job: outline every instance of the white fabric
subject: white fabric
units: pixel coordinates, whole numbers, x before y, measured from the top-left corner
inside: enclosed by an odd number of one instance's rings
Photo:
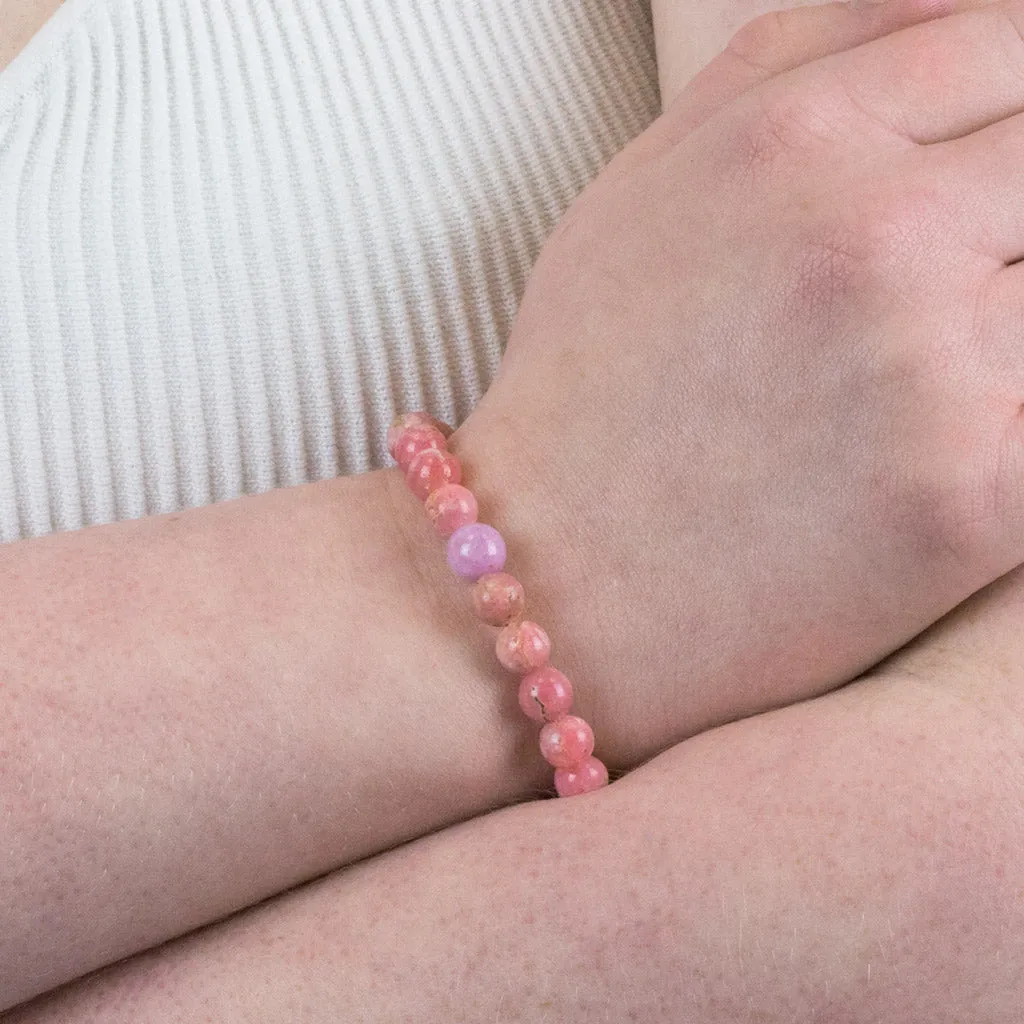
[[[0,539],[6,540],[185,507],[382,465],[386,428],[395,411],[424,407],[451,421],[464,418],[490,382],[532,260],[565,207],[607,160],[657,114],[658,100],[648,0],[69,0],[0,78]]]

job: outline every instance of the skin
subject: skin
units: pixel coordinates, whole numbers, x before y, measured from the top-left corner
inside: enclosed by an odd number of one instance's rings
[[[646,1020],[656,1024],[812,1024],[1002,1024],[1015,1018],[1024,981],[1024,864],[1018,854],[1024,835],[1024,673],[1018,629],[1024,609],[1024,574],[1018,573],[974,600],[890,664],[837,694],[715,730],[678,746],[596,796],[521,805],[408,845],[96,977],[6,1018],[6,1024],[185,1024],[196,1020],[332,1022],[356,1022],[517,1021],[532,1023]]]
[[[18,54],[38,30],[61,5],[62,0],[0,0],[0,72],[4,69]]]
[[[488,442],[486,432],[476,430],[463,432],[461,437],[458,442],[466,451],[470,451],[474,450],[474,445],[480,444],[486,449],[489,443],[491,450],[496,450],[494,446],[494,440]],[[713,721],[716,714],[721,715],[722,711],[721,706],[709,710],[697,708],[697,715],[704,714],[708,715],[708,721]],[[990,555],[994,553],[988,550],[988,545],[993,543],[995,548],[1001,547],[1001,538],[997,537],[988,537],[983,546]],[[677,724],[672,727],[684,731],[689,727],[692,727],[692,716],[689,723]],[[631,742],[635,744],[635,738],[626,733],[624,737],[620,737],[619,742],[623,742],[623,738],[627,745]],[[613,745],[616,741],[614,735],[610,729],[609,734]],[[592,833],[584,833],[585,837],[591,840],[595,838]],[[277,564],[276,568],[280,569],[283,565],[283,559],[282,562]],[[941,534],[943,542],[947,539],[946,534]],[[693,716],[694,712],[690,708],[690,715]],[[389,939],[393,939],[396,937],[392,934]],[[424,908],[425,914],[430,908]],[[479,438],[484,438],[484,441],[480,442]],[[515,516],[511,515],[514,522]],[[980,552],[974,551],[973,553],[977,554]],[[995,564],[995,556],[992,564]],[[362,635],[361,629],[358,635]],[[648,739],[647,743],[651,743],[650,739]],[[152,885],[152,879],[148,880]],[[102,1019],[110,1019],[108,1016]],[[524,507],[520,504],[519,508]],[[655,140],[659,142],[664,140]],[[222,568],[221,565],[216,568]],[[991,565],[988,570],[991,571]],[[615,692],[610,690],[609,693]],[[175,865],[180,867],[180,864]],[[819,671],[821,670],[819,665]]]
[[[576,708],[596,727],[600,755],[621,771],[708,727],[833,689],[883,657],[1018,560],[1017,464],[989,476],[1018,408],[1020,378],[1006,375],[1017,321],[992,316],[983,351],[974,332],[979,290],[1017,281],[996,256],[978,250],[977,237],[996,238],[1006,213],[990,210],[912,251],[879,249],[830,307],[807,284],[805,238],[824,223],[812,203],[804,223],[784,211],[848,163],[852,144],[872,175],[835,183],[854,199],[869,197],[879,161],[898,192],[884,212],[908,224],[923,167],[960,193],[972,150],[924,149],[895,130],[865,132],[862,112],[839,106],[831,66],[821,61],[768,81],[737,84],[729,64],[719,90],[701,93],[639,140],[575,207],[539,262],[498,383],[453,440],[488,517],[503,524],[536,616],[555,624],[556,662],[578,682]],[[488,655],[494,633],[480,626],[474,647],[463,588],[450,579],[429,530],[393,472],[252,498],[185,514],[12,545],[0,552],[5,588],[1,677],[9,711],[1,731],[5,841],[0,965],[0,1006],[11,1004],[354,860],[459,820],[542,793],[551,777],[535,753],[536,727],[517,716],[512,688]],[[778,146],[753,173],[737,156],[764,128],[761,99],[790,94],[815,96],[840,129],[814,149]],[[1006,15],[922,39],[923,62],[954,43],[968,82],[981,64],[1002,103],[1024,90],[1008,59]],[[907,107],[959,131],[987,102],[963,89],[959,111],[907,96]],[[910,258],[927,260],[905,295],[917,313],[942,291],[941,312],[906,323],[891,310]],[[851,69],[866,84],[905,66],[878,40],[878,63]],[[670,263],[694,268],[683,283],[658,276],[651,240]],[[748,289],[752,332],[721,297]],[[668,158],[693,167],[694,192],[674,186]],[[938,356],[963,362],[954,380],[936,373]],[[812,401],[802,401],[786,382],[794,365]],[[708,208],[732,211],[715,226],[705,224]],[[843,339],[842,359],[819,338]],[[646,274],[656,290],[637,298]],[[938,323],[947,349],[932,348]],[[1020,165],[1007,148],[1008,178]]]
[[[482,496],[501,495],[498,517],[515,550],[528,549],[525,575],[556,611],[563,668],[589,685],[581,701],[613,761],[636,764],[650,750],[726,721],[820,694],[859,674],[1024,558],[1024,368],[1018,350],[1024,295],[1018,203],[1022,146],[1019,7],[998,4],[909,28],[792,68],[784,45],[765,52],[788,69],[738,86],[735,60],[716,61],[693,90],[621,154],[574,204],[545,248],[529,283],[498,378],[456,437]],[[613,600],[597,600],[593,581],[608,579]],[[838,40],[850,10],[832,7]],[[822,13],[804,11],[817,31]]]
[[[5,710],[0,736],[0,813],[4,821],[0,867],[0,1007],[11,1005],[83,972],[203,924],[343,864],[468,817],[541,793],[551,780],[535,750],[535,731],[517,714],[507,678],[486,649],[491,630],[479,626],[479,645],[461,588],[448,578],[435,538],[396,473],[381,473],[288,489],[191,511],[0,546],[4,599],[0,612],[0,684]],[[409,558],[405,535],[424,556]]]
[[[778,9],[779,3],[768,0],[729,0],[713,3],[702,3],[697,0],[651,0],[660,86],[664,107],[668,108],[697,74],[704,69],[714,56],[723,51],[740,29],[760,16]],[[796,3],[786,3],[787,8],[807,6],[816,0],[802,0]]]

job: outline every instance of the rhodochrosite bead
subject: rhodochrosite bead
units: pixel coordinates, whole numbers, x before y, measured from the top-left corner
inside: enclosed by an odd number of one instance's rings
[[[456,456],[446,451],[431,448],[422,451],[413,458],[406,473],[407,484],[412,492],[421,500],[425,500],[434,491],[447,484],[458,484],[461,479],[461,465]]]
[[[478,514],[478,502],[470,490],[458,484],[446,484],[431,493],[425,501],[425,510],[428,518],[440,536],[449,537],[463,526],[476,522]]]
[[[573,768],[594,754],[594,732],[584,720],[574,715],[565,715],[556,722],[549,722],[541,731],[541,753],[546,761],[557,768]]]
[[[488,573],[498,572],[503,568],[506,557],[506,545],[500,534],[494,527],[479,522],[460,527],[449,540],[447,551],[447,560],[451,569],[462,578],[474,581]]]
[[[573,691],[571,682],[562,672],[548,665],[534,671],[525,676],[521,682],[518,695],[520,707],[529,718],[541,722],[553,721],[568,713],[572,703]]]
[[[394,455],[395,460],[404,473],[408,471],[412,462],[420,452],[430,449],[444,450],[446,446],[446,439],[439,431],[428,427],[412,427],[403,432],[395,446]]]
[[[540,747],[543,757],[556,768],[573,768],[580,764],[594,752],[594,737],[591,728],[587,722],[577,716],[567,715],[545,725],[540,732]]]
[[[398,441],[402,433],[411,427],[424,427],[436,430],[445,438],[449,437],[452,432],[452,428],[427,414],[419,412],[402,415],[397,418],[390,427],[387,433],[387,445],[389,453],[397,462],[396,449]]]
[[[536,623],[525,620],[521,622],[514,622],[507,626],[499,633],[496,643],[496,655],[503,666],[516,673],[525,674],[546,664],[550,656],[551,646],[549,638],[545,631]]]
[[[578,795],[593,791],[607,785],[609,780],[608,771],[603,762],[591,755],[575,767],[555,769],[554,778],[555,786],[560,798]]]
[[[525,607],[525,595],[523,585],[512,575],[503,572],[485,575],[478,580],[473,591],[473,601],[476,614],[482,621],[495,626],[504,626],[521,615]]]
[[[555,769],[553,782],[560,798],[592,792],[608,784],[607,766],[593,755],[595,737],[587,721],[569,713],[573,699],[573,683],[562,673],[548,664],[552,646],[546,631],[536,623],[522,618],[526,602],[522,583],[504,571],[506,544],[496,528],[478,522],[478,501],[472,492],[461,484],[461,465],[458,458],[446,449],[451,429],[423,412],[398,417],[387,433],[388,450],[403,471],[410,490],[424,503],[426,515],[438,534],[448,538],[447,562],[459,577],[475,582],[472,599],[477,618],[500,629],[495,644],[495,654],[504,668],[523,676],[518,689],[519,704],[526,717],[543,724],[539,740],[541,754]]]

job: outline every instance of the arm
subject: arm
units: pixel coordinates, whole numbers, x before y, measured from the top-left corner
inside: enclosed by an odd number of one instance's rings
[[[1024,674],[1015,635],[1024,609],[1024,574],[966,607],[893,666],[832,696],[707,733],[674,749],[605,791],[579,800],[518,806],[393,851],[158,952],[138,958],[11,1017],[9,1024],[62,1024],[95,1019],[110,1024],[269,1020],[336,1021],[382,1022],[640,1020],[658,1022],[829,1024],[995,1024],[1016,1019],[1024,976],[1024,863],[1017,854],[1024,831]],[[985,654],[966,671],[955,654],[982,642]]]
[[[969,133],[1006,131],[1005,104],[1020,101],[1019,35],[1002,7],[927,32],[903,33],[750,89],[704,132],[667,117],[625,157],[643,156],[628,179],[615,167],[580,201],[549,244],[534,275],[498,382],[455,439],[487,516],[503,527],[536,611],[554,633],[558,664],[578,682],[578,710],[597,727],[599,754],[617,768],[635,765],[682,738],[725,721],[819,694],[857,674],[1020,560],[1021,465],[1001,455],[1021,405],[1021,382],[1006,374],[1018,342],[1015,272],[987,247],[1013,241],[1014,214],[990,202],[993,176],[1012,183],[1020,165],[1008,143],[987,146]],[[550,778],[536,752],[536,729],[516,716],[514,686],[494,669],[488,630],[472,633],[465,595],[448,577],[437,542],[392,473],[258,497],[186,514],[12,546],[0,552],[4,597],[0,674],[8,709],[0,733],[5,830],[0,890],[12,893],[0,930],[0,1006],[215,918],[345,862],[537,791]],[[922,75],[902,75],[908,60],[960,76],[939,111]],[[828,115],[829,134],[801,134],[802,119]],[[957,139],[940,147],[911,143],[908,130]],[[836,83],[844,76],[865,90],[857,104]],[[943,374],[952,351],[971,372]],[[892,192],[873,206],[881,171]],[[844,202],[814,203],[823,188]],[[908,326],[894,294],[916,314]]]
[[[0,1007],[238,909],[336,866],[529,794],[549,783],[543,762],[523,749],[534,738],[513,713],[514,695],[472,639],[469,616],[447,579],[436,541],[392,472],[268,493],[210,508],[0,546],[0,692],[4,706],[0,737],[0,885]]]

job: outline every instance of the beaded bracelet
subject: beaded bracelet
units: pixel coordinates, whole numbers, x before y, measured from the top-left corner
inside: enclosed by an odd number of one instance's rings
[[[478,501],[472,492],[461,485],[461,463],[446,447],[451,428],[424,413],[411,413],[398,418],[387,433],[388,450],[404,473],[409,489],[424,503],[427,515],[438,534],[448,539],[447,563],[459,577],[474,582],[473,603],[478,618],[493,626],[501,627],[496,640],[496,657],[505,668],[523,677],[518,692],[520,708],[532,720],[545,723],[540,732],[540,753],[555,769],[554,784],[560,798],[594,791],[608,783],[608,770],[601,760],[593,756],[594,736],[590,725],[578,716],[568,714],[572,703],[573,687],[567,676],[548,664],[551,650],[550,638],[541,626],[524,618],[525,596],[521,582],[503,571],[506,558],[506,544],[496,528],[478,522]]]

